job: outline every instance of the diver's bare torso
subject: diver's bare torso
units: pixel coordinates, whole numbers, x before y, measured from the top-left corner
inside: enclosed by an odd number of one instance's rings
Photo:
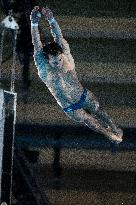
[[[80,98],[83,91],[83,87],[79,81],[75,69],[69,66],[69,67],[66,68],[65,66],[58,68],[60,67],[54,68],[49,65],[48,68],[46,66],[47,75],[45,80],[44,81],[44,82],[50,91],[57,101],[58,104],[62,107],[66,107],[73,103],[74,103],[78,102]],[[64,63],[65,65],[65,60]]]

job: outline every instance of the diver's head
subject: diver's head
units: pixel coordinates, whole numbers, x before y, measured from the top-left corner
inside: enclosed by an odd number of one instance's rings
[[[46,54],[46,57],[48,57],[49,62],[52,67],[62,67],[63,63],[63,57],[62,53],[63,55],[63,51],[61,47],[62,46],[59,46],[56,42],[52,42],[43,47],[43,52],[45,56]]]

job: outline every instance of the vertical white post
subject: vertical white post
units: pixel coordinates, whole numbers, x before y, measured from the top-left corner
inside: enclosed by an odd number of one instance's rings
[[[1,191],[2,177],[2,168],[3,152],[3,148],[4,130],[5,117],[4,114],[5,116],[4,103],[4,93],[2,89],[0,89],[0,197],[1,199],[1,195],[2,189]]]
[[[16,93],[11,92],[7,91],[0,90],[1,91],[0,94],[0,114],[2,122],[0,126],[0,205],[5,203],[5,205],[11,205],[12,181],[12,176],[13,162],[14,142],[15,132],[16,112],[16,97],[17,97]]]

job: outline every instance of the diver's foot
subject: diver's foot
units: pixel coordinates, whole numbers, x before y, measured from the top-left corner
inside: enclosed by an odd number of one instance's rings
[[[116,134],[123,137],[123,130],[119,128],[117,128]]]
[[[111,136],[112,141],[118,144],[122,142],[123,141],[122,136],[117,135],[113,134]]]
[[[117,143],[117,144],[121,143],[123,139],[122,140],[123,132],[122,133],[120,129],[120,135],[119,133],[117,134],[111,133],[113,132],[108,132],[107,135],[109,139],[113,142]]]

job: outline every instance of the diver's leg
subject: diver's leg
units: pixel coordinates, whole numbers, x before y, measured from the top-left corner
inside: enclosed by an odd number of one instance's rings
[[[99,119],[103,122],[109,126],[107,127],[110,127],[114,133],[118,134],[119,135],[123,135],[123,133],[121,129],[117,128],[117,127],[109,115],[104,111],[100,108],[99,107],[95,113],[94,113],[97,119]]]
[[[72,112],[66,113],[71,119],[76,121],[85,123],[88,127],[97,132],[101,133],[105,135],[111,140],[117,143],[120,143],[122,141],[122,137],[120,136],[115,135],[114,133],[102,126],[96,118],[88,113],[83,109],[79,109],[77,110]]]
[[[102,126],[110,130],[112,131],[110,132],[116,133],[114,134],[121,135],[122,137],[123,133],[122,130],[116,127],[115,123],[113,121],[107,113],[100,108],[99,103],[97,99],[92,92],[88,90],[88,91],[85,102],[84,103],[83,108],[97,119]]]

